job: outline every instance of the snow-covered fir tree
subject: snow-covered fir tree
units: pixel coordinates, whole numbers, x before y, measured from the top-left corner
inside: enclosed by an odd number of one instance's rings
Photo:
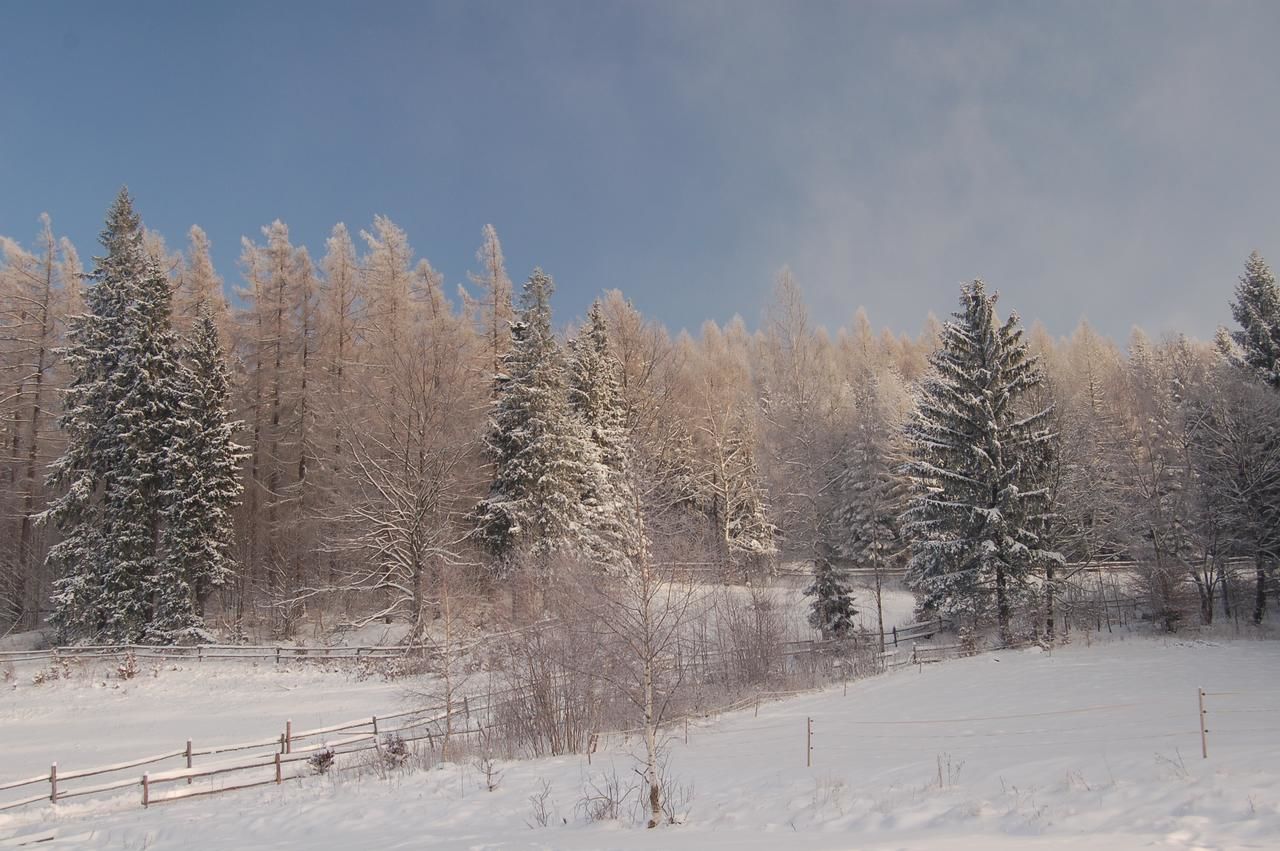
[[[580,425],[569,409],[565,359],[552,330],[550,300],[554,281],[538,268],[523,286],[519,315],[511,327],[512,340],[509,350],[504,354],[485,444],[494,472],[489,494],[474,510],[477,536],[495,558],[494,571],[500,574],[515,569],[517,558],[527,555],[535,561],[533,566],[545,569],[552,554],[578,555],[587,518],[581,498],[587,477],[589,451]]]
[[[1008,641],[1012,610],[1030,591],[1035,570],[1049,560],[1061,560],[1060,554],[1044,549],[1038,531],[1047,508],[1046,461],[1055,438],[1046,426],[1050,409],[1028,410],[1022,402],[1026,392],[1043,380],[1036,360],[1029,353],[1014,313],[1002,325],[995,314],[996,294],[988,294],[981,280],[962,287],[961,308],[942,329],[940,346],[930,359],[933,371],[922,387],[914,416],[906,429],[912,457],[908,465],[914,493],[903,521],[913,544],[908,579],[923,608],[955,616],[972,623],[994,616],[1002,640]]]
[[[1239,280],[1231,307],[1233,317],[1241,328],[1229,333],[1229,339],[1221,339],[1219,345],[1233,362],[1253,373],[1273,388],[1280,388],[1280,292],[1274,275],[1264,260],[1255,250],[1246,263],[1245,273]]]
[[[163,542],[166,559],[153,581],[156,606],[148,637],[166,643],[181,643],[208,638],[202,631],[204,604],[210,592],[232,577],[233,512],[241,496],[240,464],[247,452],[232,439],[241,424],[231,420],[228,411],[230,380],[214,315],[206,306],[198,307],[189,340],[184,352],[182,418],[172,446],[166,523]]]
[[[851,588],[841,570],[828,558],[818,557],[815,562],[813,580],[803,593],[814,598],[810,606],[809,623],[815,629],[820,630],[825,638],[844,638],[853,628],[853,618],[857,613]]]
[[[625,412],[619,392],[618,367],[609,346],[608,331],[600,304],[597,300],[589,311],[587,325],[580,337],[572,342],[569,369],[569,404],[586,436],[587,464],[582,499],[584,513],[583,554],[607,572],[628,571],[635,565],[646,547],[631,465],[631,451]]]
[[[61,574],[55,584],[53,621],[64,637],[133,642],[146,637],[157,608],[155,579],[165,572],[165,555],[160,546],[173,486],[175,435],[183,425],[183,380],[176,337],[170,329],[170,284],[155,258],[145,250],[141,222],[125,189],[110,208],[101,241],[106,253],[98,259],[84,298],[87,312],[73,320],[63,354],[73,377],[65,396],[60,424],[66,433],[66,450],[52,465],[51,483],[64,489],[46,512],[62,530],[63,539],[49,551],[49,559]]]

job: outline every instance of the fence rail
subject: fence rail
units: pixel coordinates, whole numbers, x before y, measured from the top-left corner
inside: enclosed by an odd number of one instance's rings
[[[186,660],[266,660],[278,663],[305,660],[351,660],[355,661],[402,658],[416,655],[431,656],[439,652],[439,648],[432,645],[348,646],[329,647],[321,646],[285,646],[205,645],[177,646],[118,644],[119,645],[67,646],[41,650],[0,651],[0,662],[13,662],[68,659],[82,660],[119,657],[132,652],[139,659]]]

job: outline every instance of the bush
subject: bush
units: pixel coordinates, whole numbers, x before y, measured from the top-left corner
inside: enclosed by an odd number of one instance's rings
[[[133,679],[140,671],[140,667],[136,656],[133,651],[128,651],[117,666],[116,670],[120,679],[127,680]]]
[[[325,748],[314,753],[308,758],[307,762],[313,774],[327,774],[334,765],[336,756],[335,752],[331,749]]]
[[[380,750],[381,758],[385,767],[391,769],[403,767],[408,761],[410,754],[408,743],[397,733],[388,733],[383,736]]]

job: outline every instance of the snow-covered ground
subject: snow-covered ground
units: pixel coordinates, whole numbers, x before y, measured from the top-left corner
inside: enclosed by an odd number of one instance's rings
[[[154,665],[141,659],[139,675],[126,681],[115,675],[115,660],[104,660],[73,668],[71,677],[35,685],[31,681],[44,663],[24,663],[14,667],[13,682],[0,685],[0,782],[47,772],[53,760],[65,771],[83,769],[182,748],[189,737],[196,747],[269,739],[280,734],[286,720],[293,720],[296,729],[312,729],[401,708],[412,681],[387,681],[376,675],[358,681],[350,668],[328,671],[312,663],[276,669],[273,663],[224,661]]]
[[[101,849],[417,848],[886,849],[991,849],[1278,848],[1280,840],[1280,643],[1129,639],[1093,645],[998,653],[911,669],[810,695],[716,718],[673,734],[668,773],[692,792],[682,824],[644,832],[628,820],[588,823],[580,803],[592,784],[614,771],[625,788],[636,780],[627,742],[609,741],[591,765],[577,756],[507,763],[493,792],[475,765],[448,765],[387,780],[342,775],[140,809],[134,799],[76,802],[0,816],[0,836],[53,834],[41,847]],[[58,708],[68,691],[40,691],[50,716],[98,729],[101,739],[137,735],[135,727],[115,727],[124,714],[144,716],[170,692],[191,689],[164,675],[131,698],[91,689],[76,697],[79,712]],[[255,678],[213,681],[209,700],[256,703],[270,694]],[[30,703],[24,717],[3,717],[1,754],[43,720]],[[1209,691],[1209,760],[1200,759],[1196,689]],[[549,826],[538,826],[530,799],[545,787]],[[805,719],[814,723],[813,767],[805,766]],[[13,775],[6,758],[0,780]]]

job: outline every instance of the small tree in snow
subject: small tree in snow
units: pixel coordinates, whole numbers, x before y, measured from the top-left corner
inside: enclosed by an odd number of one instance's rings
[[[851,589],[841,572],[826,558],[819,557],[815,562],[813,580],[804,593],[814,598],[810,608],[809,623],[815,629],[820,630],[825,638],[844,638],[853,628],[853,618],[857,614]]]

